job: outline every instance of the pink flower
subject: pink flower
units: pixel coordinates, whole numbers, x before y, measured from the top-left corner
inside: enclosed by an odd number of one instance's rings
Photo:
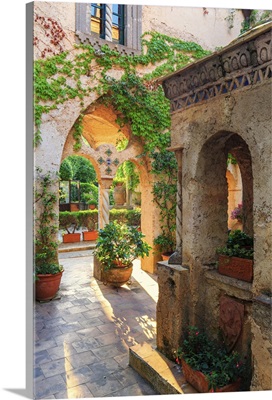
[[[196,336],[200,335],[199,334],[199,332],[196,332]]]

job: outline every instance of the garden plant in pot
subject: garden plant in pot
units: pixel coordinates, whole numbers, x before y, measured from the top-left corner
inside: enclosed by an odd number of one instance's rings
[[[175,244],[174,233],[172,232],[167,233],[163,232],[163,233],[159,235],[155,238],[153,242],[154,244],[160,252],[162,256],[163,261],[164,261],[168,260],[170,256],[174,253],[175,249]]]
[[[245,379],[246,381],[247,357],[242,358],[236,351],[228,352],[224,345],[217,341],[210,339],[207,334],[196,327],[192,325],[186,333],[181,346],[179,347],[174,355],[177,363],[181,365],[183,373],[187,382],[194,386],[200,393],[211,392],[230,392],[239,390]]]
[[[133,261],[139,257],[143,257],[148,256],[151,248],[143,238],[145,237],[142,232],[138,231],[137,228],[113,221],[108,224],[102,229],[100,229],[94,254],[99,261],[102,269],[102,279],[104,283],[109,283],[114,286],[121,286],[130,280],[132,271]]]
[[[84,241],[93,241],[97,240],[98,236],[97,223],[98,225],[98,218],[97,211],[89,210],[85,210],[87,211],[81,211],[79,214],[79,222],[80,226],[87,229],[82,231]]]
[[[87,205],[89,209],[93,209],[97,208],[98,204],[97,200],[93,198],[95,197],[90,193],[83,193],[82,196],[82,201]]]
[[[63,234],[63,243],[79,242],[81,237],[81,235],[78,231],[77,233],[76,230],[79,226],[79,222],[77,216],[77,212],[64,211],[59,213],[59,225],[60,229],[62,229],[66,231],[67,232]]]
[[[218,270],[220,274],[225,275],[249,282],[252,282],[253,276],[253,255],[254,251],[253,246],[253,238],[244,232],[240,230],[229,231],[229,233],[227,241],[226,246],[217,248],[216,252],[218,255]]]
[[[35,258],[35,298],[39,301],[46,301],[54,298],[59,288],[63,270],[62,266],[58,262],[58,244],[57,235],[58,230],[57,221],[58,217],[55,212],[55,208],[57,204],[57,197],[52,189],[54,182],[50,172],[43,174],[41,169],[37,168],[35,195]]]

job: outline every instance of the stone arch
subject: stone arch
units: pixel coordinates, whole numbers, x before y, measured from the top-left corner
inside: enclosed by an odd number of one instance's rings
[[[196,212],[193,212],[193,223],[195,240],[194,251],[194,256],[199,259],[201,264],[205,264],[214,261],[216,247],[224,244],[227,238],[228,226],[228,187],[226,175],[228,153],[232,153],[236,159],[241,172],[242,184],[242,197],[245,213],[247,217],[244,224],[244,229],[248,234],[253,235],[253,181],[251,155],[247,143],[237,134],[232,132],[222,131],[215,134],[204,143],[199,154],[196,171],[195,179],[197,183],[194,196],[195,200],[194,205]]]
[[[62,160],[68,156],[73,154],[77,154],[90,160],[95,169],[99,186],[99,226],[102,227],[108,222],[109,218],[108,210],[109,208],[109,189],[118,167],[124,161],[132,161],[138,169],[140,177],[142,205],[141,210],[141,224],[142,230],[146,237],[147,242],[152,246],[154,237],[157,235],[158,227],[158,222],[154,216],[156,212],[155,205],[151,200],[153,178],[150,172],[150,162],[148,158],[144,157],[138,158],[139,155],[143,153],[143,147],[139,138],[135,137],[131,134],[130,125],[125,125],[120,127],[116,121],[119,115],[110,104],[106,106],[98,100],[86,108],[83,114],[83,130],[82,135],[84,139],[81,144],[81,149],[75,152],[74,147],[75,142],[73,137],[74,125],[70,130],[65,141],[61,158]],[[142,259],[142,267],[145,271],[154,272],[157,258],[151,251],[149,257]],[[125,139],[128,141],[127,146],[121,151],[117,151],[116,144],[119,139]]]

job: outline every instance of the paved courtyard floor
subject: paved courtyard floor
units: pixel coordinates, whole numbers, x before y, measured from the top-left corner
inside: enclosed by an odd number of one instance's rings
[[[93,261],[92,250],[79,250],[59,253],[60,262],[64,268],[60,289],[56,298],[49,302],[35,302],[34,319],[35,337],[34,360],[34,393],[35,399],[57,399],[151,395],[157,394],[148,383],[135,372],[128,364],[129,347],[139,343],[147,342],[156,347],[156,304],[158,296],[158,287],[155,275],[148,274],[141,270],[139,261],[135,261],[130,285],[125,285],[118,289],[104,284],[93,277]]]

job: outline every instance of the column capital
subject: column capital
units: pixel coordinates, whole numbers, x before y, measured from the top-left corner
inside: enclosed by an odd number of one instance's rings
[[[101,179],[101,185],[103,188],[104,189],[110,189],[111,185],[112,185],[113,179],[112,177],[104,176],[102,176]]]

